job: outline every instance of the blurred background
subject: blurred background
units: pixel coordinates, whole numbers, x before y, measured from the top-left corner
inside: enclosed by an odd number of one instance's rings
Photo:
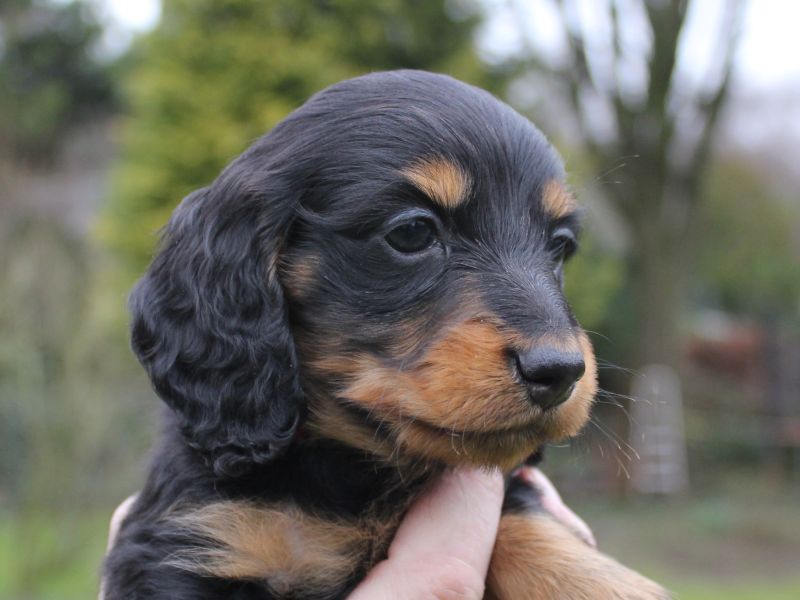
[[[0,599],[93,598],[112,508],[141,484],[159,404],[128,348],[125,294],[149,261],[161,225],[184,194],[211,181],[225,164],[315,91],[337,80],[375,70],[408,67],[444,72],[489,89],[535,121],[565,156],[571,184],[587,211],[583,251],[568,269],[568,292],[580,321],[590,330],[601,361],[601,393],[590,424],[580,438],[550,451],[546,468],[570,504],[592,524],[602,548],[673,589],[678,599],[800,599],[800,121],[800,3],[777,0],[173,0],[1,0],[0,5]]]

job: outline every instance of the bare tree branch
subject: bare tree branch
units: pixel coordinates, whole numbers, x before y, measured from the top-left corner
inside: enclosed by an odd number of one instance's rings
[[[612,67],[616,88],[610,96],[615,111],[617,122],[621,137],[627,137],[630,133],[630,128],[632,124],[630,117],[630,112],[624,102],[622,97],[621,82],[619,78],[619,70],[622,52],[619,22],[619,17],[616,0],[611,0],[608,4],[611,27]]]
[[[668,104],[676,78],[678,40],[685,24],[686,10],[685,3],[679,0],[669,0],[665,2],[643,2],[653,36],[646,104],[644,111],[644,130],[636,136],[639,142],[647,141],[649,148],[647,159],[666,166],[668,149],[672,143],[675,130],[674,115],[670,112]],[[663,186],[666,182],[666,169],[661,169],[659,174],[665,177],[658,183]]]
[[[585,39],[578,23],[570,23],[569,11],[571,7],[574,13],[574,4],[569,6],[567,0],[562,0],[559,5],[568,45],[571,64],[572,68],[567,68],[565,73],[568,78],[573,103],[578,111],[581,120],[587,133],[586,138],[593,152],[602,152],[597,140],[592,139],[588,125],[589,116],[585,114],[582,95],[590,88],[596,90],[597,86],[593,80],[586,51]]]
[[[744,12],[747,4],[745,0],[735,0],[727,4],[728,10],[726,16],[727,27],[723,28],[722,38],[726,44],[723,51],[720,81],[718,87],[710,93],[708,98],[700,100],[699,108],[703,117],[700,136],[693,154],[691,168],[685,177],[685,182],[688,203],[696,204],[700,195],[701,178],[709,161],[712,140],[716,129],[722,107],[729,94],[735,55],[741,35]]]
[[[584,133],[583,140],[591,154],[599,155],[604,153],[604,149],[591,137],[587,123],[589,116],[585,114],[582,98],[585,88],[593,85],[587,59],[582,41],[575,33],[568,23],[568,17],[564,14],[562,5],[562,22],[568,45],[570,63],[561,69],[553,68],[537,58],[538,51],[533,47],[529,37],[523,33],[522,37],[524,46],[524,51],[528,58],[529,63],[533,63],[538,71],[543,72],[555,80],[566,82],[572,111]],[[525,23],[524,7],[514,0],[509,0],[507,7],[514,12],[519,23]]]

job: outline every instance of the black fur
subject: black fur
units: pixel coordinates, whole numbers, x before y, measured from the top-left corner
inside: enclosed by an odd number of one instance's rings
[[[283,291],[273,269],[297,206],[297,192],[281,175],[280,154],[265,148],[245,153],[209,187],[189,195],[176,210],[164,234],[164,247],[131,295],[130,305],[133,316],[132,345],[162,399],[180,416],[179,426],[189,444],[207,458],[218,476],[235,476],[252,464],[264,463],[277,455],[291,441],[301,417],[304,403],[298,379],[296,351],[287,324]]]
[[[133,348],[170,411],[145,484],[105,564],[106,599],[273,599],[268,582],[223,581],[179,571],[162,564],[167,556],[192,541],[160,519],[171,509],[226,499],[291,501],[316,514],[341,518],[371,512],[392,517],[443,467],[431,462],[409,480],[391,463],[343,443],[308,436],[301,430],[311,390],[328,390],[336,383],[305,378],[293,335],[298,329],[319,340],[336,338],[343,353],[369,352],[392,364],[415,359],[425,348],[424,340],[398,357],[387,350],[411,321],[423,332],[446,320],[468,293],[476,294],[514,330],[530,335],[576,326],[562,293],[549,236],[554,226],[537,199],[547,180],[564,178],[560,161],[536,127],[487,93],[444,76],[404,71],[374,74],[340,83],[319,93],[236,159],[210,186],[186,197],[165,229],[161,250],[131,296]],[[437,258],[426,263],[388,257],[384,239],[387,218],[413,204],[442,220],[442,228],[456,232]],[[468,205],[445,214],[398,176],[399,170],[424,157],[445,156],[469,173],[473,182]],[[302,305],[289,305],[281,280],[282,260],[314,253],[319,272]],[[535,491],[513,484],[507,509],[536,508]],[[318,597],[342,599],[362,574],[362,568],[346,585]],[[575,229],[573,216],[557,224]]]

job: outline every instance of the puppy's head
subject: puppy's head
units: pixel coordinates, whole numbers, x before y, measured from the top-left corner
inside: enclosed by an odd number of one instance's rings
[[[574,201],[564,187],[562,164],[540,132],[525,119],[487,93],[444,76],[408,71],[375,74],[343,82],[319,93],[231,164],[210,187],[190,195],[172,217],[161,251],[133,294],[133,344],[161,396],[179,413],[187,439],[212,459],[218,473],[235,474],[251,463],[268,460],[290,443],[305,412],[309,431],[390,457],[512,466],[541,443],[575,434],[586,419],[595,388],[595,365],[590,344],[571,313],[561,290],[562,265],[575,248],[577,232]]]

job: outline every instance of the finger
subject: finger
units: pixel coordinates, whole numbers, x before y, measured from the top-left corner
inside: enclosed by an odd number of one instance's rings
[[[133,504],[138,496],[138,494],[135,494],[125,499],[115,510],[112,516],[109,527],[109,533],[107,547],[107,551],[111,550],[113,546],[120,527],[122,522],[127,516]]]
[[[388,552],[388,558],[377,566],[351,596],[350,600],[389,598],[400,600],[449,594],[478,599],[482,597],[485,579],[498,527],[503,496],[503,479],[498,471],[458,470],[444,475],[436,485],[412,506],[402,523]]]
[[[544,509],[557,520],[570,529],[587,544],[593,547],[597,546],[595,538],[591,530],[584,520],[569,508],[563,501],[560,495],[549,479],[538,468],[525,466],[515,471],[515,476],[519,477],[540,491],[542,495],[541,502]]]
[[[133,504],[138,496],[137,493],[125,499],[115,510],[112,516],[109,527],[109,533],[107,545],[107,552],[110,552],[113,547],[122,522],[128,515]],[[105,600],[105,580],[101,578],[98,597],[98,600]]]

